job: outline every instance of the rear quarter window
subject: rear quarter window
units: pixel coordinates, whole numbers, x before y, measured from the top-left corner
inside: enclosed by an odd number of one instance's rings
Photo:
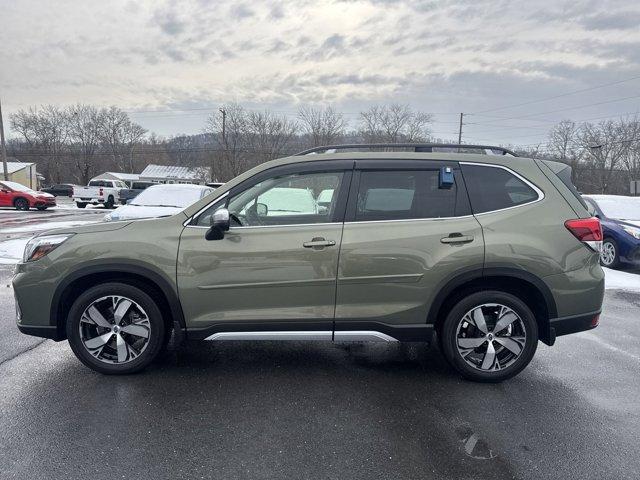
[[[474,213],[481,213],[509,208],[529,203],[538,200],[539,194],[530,185],[509,171],[500,167],[492,166],[462,164],[462,169],[464,178],[469,194]]]
[[[572,194],[581,204],[584,207],[588,210],[588,206],[587,205],[575,186],[572,181],[572,170],[568,165],[567,167],[557,172],[556,175],[569,190]]]

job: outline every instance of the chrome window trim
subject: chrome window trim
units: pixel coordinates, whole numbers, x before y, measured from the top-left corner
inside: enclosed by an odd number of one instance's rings
[[[467,215],[448,217],[438,217],[416,218],[399,219],[379,220],[371,220],[351,221],[345,222],[345,225],[359,224],[380,223],[412,222],[421,221],[445,221],[450,220],[471,218],[474,216],[471,214]]]
[[[306,227],[319,226],[342,225],[344,222],[323,222],[321,223],[316,223],[294,224],[270,225],[265,225],[243,226],[231,226],[228,232],[232,232],[236,230],[253,229],[274,228],[285,227],[289,228],[294,227]],[[209,229],[210,227],[205,226],[191,225],[186,225],[187,228]]]
[[[474,162],[468,162],[460,161],[459,165],[470,165],[483,167],[503,169],[522,181],[536,192],[538,198],[529,202],[499,209],[478,213],[474,213],[474,216],[479,216],[505,211],[530,205],[542,201],[545,197],[544,192],[536,185],[524,177],[508,167],[501,165],[484,163]],[[471,204],[471,208],[473,211],[473,204]]]

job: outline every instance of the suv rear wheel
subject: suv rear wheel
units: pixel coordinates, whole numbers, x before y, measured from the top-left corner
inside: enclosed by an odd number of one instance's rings
[[[119,374],[132,373],[143,369],[156,358],[164,343],[165,327],[161,312],[153,299],[143,291],[130,285],[115,282],[99,285],[89,289],[76,300],[70,310],[67,321],[67,334],[71,348],[77,357],[88,367],[105,374]]]
[[[464,298],[450,311],[441,329],[443,353],[449,362],[461,375],[470,380],[482,382],[498,382],[513,377],[528,365],[536,351],[538,339],[537,323],[531,311],[523,301],[513,295],[498,291],[484,291],[471,294]]]

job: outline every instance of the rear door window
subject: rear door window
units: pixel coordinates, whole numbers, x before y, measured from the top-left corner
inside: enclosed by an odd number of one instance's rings
[[[462,164],[462,170],[474,213],[481,213],[509,208],[529,203],[538,200],[539,193],[526,182],[506,169],[500,167],[492,166]]]
[[[361,171],[357,195],[357,200],[354,221],[365,221],[439,218],[450,217],[468,213],[458,201],[458,189],[456,184],[448,188],[439,188],[439,169],[431,170],[399,170]]]

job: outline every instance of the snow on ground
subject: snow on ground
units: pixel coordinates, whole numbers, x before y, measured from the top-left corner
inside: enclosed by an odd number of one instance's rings
[[[9,240],[0,242],[0,264],[14,264],[19,262],[22,258],[25,246],[28,241],[30,237],[22,238]]]
[[[618,289],[632,291],[640,291],[640,274],[631,272],[611,269],[607,268],[603,268],[605,275],[605,289]]]

